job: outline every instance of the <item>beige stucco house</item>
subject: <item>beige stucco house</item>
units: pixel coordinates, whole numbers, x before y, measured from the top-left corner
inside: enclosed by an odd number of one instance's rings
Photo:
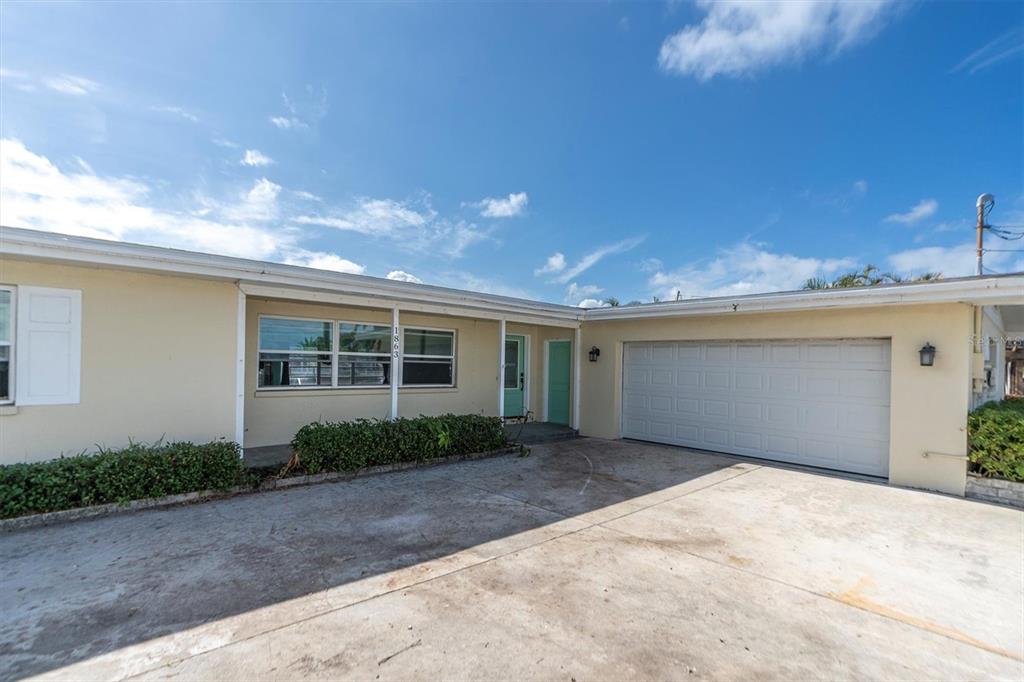
[[[590,310],[349,274],[11,228],[0,228],[0,463],[31,461],[134,441],[233,439],[248,448],[288,443],[299,427],[313,420],[460,413],[517,416],[530,412],[537,420],[565,423],[587,436],[638,439],[874,476],[897,484],[963,495],[966,476],[966,415],[975,404],[1001,398],[1007,384],[1007,339],[1024,337],[1024,274],[836,290],[787,292]],[[925,363],[920,350],[930,344],[935,350],[933,364]]]

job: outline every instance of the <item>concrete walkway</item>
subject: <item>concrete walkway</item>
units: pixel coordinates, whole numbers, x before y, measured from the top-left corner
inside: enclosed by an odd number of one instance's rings
[[[1024,513],[979,503],[654,445],[581,439],[536,446],[528,459],[512,456],[0,535],[4,606],[0,613],[0,677],[235,679],[397,679],[846,678],[1021,679],[1024,675]]]

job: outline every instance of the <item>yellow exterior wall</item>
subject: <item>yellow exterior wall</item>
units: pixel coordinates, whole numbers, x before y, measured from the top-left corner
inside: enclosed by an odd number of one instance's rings
[[[76,405],[0,406],[0,463],[41,460],[102,445],[116,448],[132,440],[183,439],[198,441],[234,437],[237,287],[225,282],[5,258],[0,261],[0,283],[78,289],[82,291],[81,401]],[[603,352],[598,363],[581,362],[581,433],[615,439],[620,433],[622,347],[627,341],[876,337],[892,339],[890,481],[895,484],[963,494],[966,476],[963,460],[922,455],[925,451],[962,455],[966,452],[966,416],[971,400],[971,336],[974,331],[974,310],[965,303],[763,314],[751,313],[652,320],[592,321],[583,324],[582,349],[597,345]],[[246,305],[245,447],[288,443],[300,426],[318,419],[339,420],[390,415],[389,389],[333,389],[298,391],[257,391],[258,317],[264,314],[391,324],[391,311],[249,298]],[[399,411],[402,416],[451,412],[496,415],[498,382],[498,325],[496,321],[402,312],[402,325],[450,328],[457,330],[456,387],[400,389]],[[529,407],[538,421],[543,418],[544,340],[573,338],[573,330],[509,323],[507,332],[529,336]],[[935,368],[920,368],[917,351],[927,341],[939,348]]]
[[[784,313],[722,315],[650,320],[588,321],[582,325],[583,347],[597,346],[603,351],[597,363],[581,363],[581,434],[616,439],[620,433],[623,343],[630,341],[852,338],[857,337],[890,338],[892,343],[890,469],[890,483],[963,495],[966,481],[966,466],[963,460],[937,456],[923,457],[924,451],[966,455],[966,416],[969,408],[970,342],[973,324],[973,307],[961,304],[945,304],[862,309],[830,310]],[[939,350],[934,368],[920,367],[918,348],[929,341]]]
[[[234,439],[234,432],[237,289],[232,283],[20,260],[7,257],[0,259],[0,284],[53,287],[82,290],[81,395],[77,405],[0,406],[0,464],[42,460],[93,449],[95,445],[114,447],[126,445],[130,439],[148,443],[159,439],[203,442],[220,438]]]
[[[258,356],[258,321],[260,315],[289,316],[391,325],[391,311],[387,310],[312,304],[250,297],[247,301],[245,415],[245,447],[287,444],[302,425],[321,419],[335,421],[362,418],[387,418],[390,414],[390,388],[368,388],[277,390],[257,390]],[[400,388],[399,393],[399,415],[409,417],[447,413],[496,415],[498,380],[498,323],[494,321],[403,312],[400,316],[400,325],[456,329],[456,386],[452,388]]]

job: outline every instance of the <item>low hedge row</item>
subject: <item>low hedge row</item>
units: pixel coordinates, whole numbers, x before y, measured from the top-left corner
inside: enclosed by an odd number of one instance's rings
[[[1024,482],[1024,399],[1013,398],[998,402],[987,403],[968,415],[968,438],[971,469],[984,476]]]
[[[313,474],[329,471],[350,471],[369,466],[422,461],[448,456],[469,454],[494,450],[507,445],[507,438],[499,418],[476,415],[460,415],[448,414],[437,417],[402,418],[394,421],[361,419],[347,422],[315,422],[302,427],[292,441],[292,447],[299,457],[299,464],[306,473]]]
[[[224,490],[246,481],[247,476],[238,447],[234,442],[217,441],[201,445],[185,442],[149,445],[135,444],[116,450],[101,449],[93,454],[84,454],[45,461],[0,466],[0,518],[5,518],[110,503],[124,503],[133,500],[207,490]]]

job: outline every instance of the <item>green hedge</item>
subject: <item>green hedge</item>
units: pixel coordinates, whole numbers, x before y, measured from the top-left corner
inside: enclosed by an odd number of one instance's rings
[[[0,519],[107,503],[123,503],[133,500],[206,490],[225,490],[247,480],[238,446],[233,442],[218,441],[201,445],[185,442],[152,445],[134,444],[119,450],[101,450],[93,454],[86,454],[33,463],[23,463],[0,466]]]
[[[971,413],[968,418],[968,438],[972,470],[984,476],[1024,482],[1024,400],[1019,398],[985,404]]]
[[[300,465],[305,472],[312,474],[328,471],[350,471],[369,466],[422,461],[453,455],[461,455],[494,450],[507,445],[506,435],[499,418],[476,415],[457,415],[449,414],[436,417],[403,418],[394,421],[361,419],[347,422],[315,422],[302,427],[292,441],[292,447],[299,456]]]

